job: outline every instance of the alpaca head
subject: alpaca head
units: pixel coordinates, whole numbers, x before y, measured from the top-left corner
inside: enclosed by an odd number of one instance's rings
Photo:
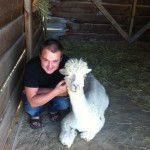
[[[68,89],[69,90],[73,92],[77,92],[78,91],[84,87],[84,80],[86,76],[86,74],[90,72],[92,70],[90,69],[89,69],[86,62],[85,62],[81,59],[77,60],[79,59],[69,59],[66,63],[64,68],[59,70],[61,74],[65,75],[65,79]]]

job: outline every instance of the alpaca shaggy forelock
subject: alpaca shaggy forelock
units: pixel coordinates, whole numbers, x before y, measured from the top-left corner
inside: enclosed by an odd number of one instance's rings
[[[65,75],[64,79],[65,79],[67,85],[68,93],[69,91],[76,92],[82,89],[84,85],[84,80],[86,76],[86,75],[92,70],[88,68],[87,63],[82,60],[83,59],[79,59],[71,58],[73,59],[69,59],[65,65],[64,68],[63,68],[59,70],[62,75]]]
[[[85,62],[81,59],[77,60],[79,59],[72,59],[68,60],[68,61],[65,65],[66,71],[68,72],[75,73],[79,72],[82,73],[86,73],[86,71],[88,68],[87,63]]]

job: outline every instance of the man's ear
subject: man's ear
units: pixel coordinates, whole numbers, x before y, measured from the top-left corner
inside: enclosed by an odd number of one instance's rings
[[[64,69],[60,69],[59,71],[61,74],[66,76],[67,75],[68,75],[66,71],[66,69],[62,68]]]

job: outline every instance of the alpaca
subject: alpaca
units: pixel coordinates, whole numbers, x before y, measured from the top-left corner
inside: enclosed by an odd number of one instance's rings
[[[70,98],[71,108],[72,108],[70,113],[61,121],[61,132],[59,136],[61,143],[69,148],[72,144],[74,140],[77,135],[77,130],[80,134],[80,137],[88,142],[88,141],[92,140],[101,129],[105,123],[105,119],[104,115],[105,111],[108,106],[109,102],[109,100],[104,88],[99,82],[92,74],[90,69],[88,67],[86,62],[84,62],[81,58],[80,60],[76,59],[70,59],[65,65],[64,69],[60,69],[60,73],[64,75],[65,75],[65,81],[68,89],[68,93]]]

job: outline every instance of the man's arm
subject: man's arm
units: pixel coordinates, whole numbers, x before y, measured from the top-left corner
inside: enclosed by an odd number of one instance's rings
[[[40,88],[25,87],[25,91],[28,101],[32,107],[35,107],[40,106],[45,104],[55,97],[58,96],[63,96],[67,95],[67,89],[64,79],[63,81],[59,82],[55,88],[53,89],[48,89],[44,88],[38,89]]]

